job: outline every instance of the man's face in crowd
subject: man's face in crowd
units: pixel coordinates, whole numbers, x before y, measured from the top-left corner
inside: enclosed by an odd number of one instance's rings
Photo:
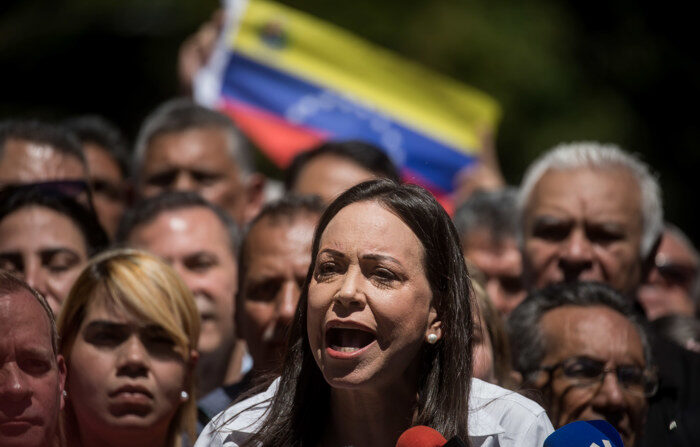
[[[111,235],[115,233],[120,219],[124,212],[126,203],[125,181],[118,163],[105,148],[93,143],[85,143],[83,146],[89,169],[89,178],[93,191],[93,202],[95,210],[104,229]]]
[[[239,299],[237,320],[239,324],[240,333],[246,341],[256,370],[260,372],[273,370],[280,365],[284,352],[287,330],[294,316],[302,287],[311,261],[311,244],[318,215],[299,215],[290,220],[285,217],[277,219],[264,218],[256,223],[247,236],[245,260],[247,266]]]
[[[641,259],[640,246],[642,235],[642,218],[640,189],[632,174],[623,169],[600,169],[580,168],[568,170],[552,170],[545,173],[533,189],[525,209],[524,222],[524,258],[526,277],[530,282],[531,287],[540,288],[552,283],[581,281],[585,280],[605,283],[624,293],[631,293],[639,283],[641,275]]]
[[[52,445],[56,438],[60,410],[64,404],[62,393],[66,376],[66,367],[62,356],[55,354],[52,347],[50,325],[48,317],[39,303],[25,290],[19,290],[0,297],[0,444],[4,447],[40,447]]]
[[[474,231],[470,231],[463,242],[462,247],[464,256],[478,268],[486,277],[486,290],[496,309],[504,316],[508,315],[527,295],[522,280],[522,260],[520,251],[517,246],[515,238],[507,237],[496,240],[488,229],[477,229]]]
[[[237,267],[226,228],[212,211],[203,207],[193,207],[163,212],[152,221],[135,228],[129,236],[128,243],[133,246],[148,250],[160,256],[170,263],[181,276],[193,294],[200,314],[202,323],[198,349],[201,353],[203,362],[207,361],[207,355],[222,355],[221,350],[230,352],[234,338],[234,298],[236,290]]]
[[[534,384],[545,396],[545,406],[554,426],[559,427],[574,421],[604,419],[611,423],[621,435],[625,445],[632,446],[642,430],[646,415],[647,404],[642,390],[635,387],[629,387],[620,382],[615,371],[630,368],[643,370],[646,366],[641,339],[633,324],[621,314],[604,306],[583,307],[577,306],[563,306],[546,312],[539,322],[546,350],[541,367],[556,367],[550,372],[542,371]],[[599,379],[591,372],[595,363],[603,365],[605,371]]]
[[[154,196],[167,190],[188,191],[195,191],[207,200],[225,209],[238,222],[243,224],[252,218],[258,212],[262,202],[262,185],[253,185],[251,179],[246,180],[236,162],[229,154],[229,135],[224,129],[213,127],[201,127],[158,135],[151,140],[146,151],[141,174],[141,194],[146,197]]]
[[[6,141],[0,161],[0,186],[8,184],[21,183],[34,183],[58,180],[85,180],[87,176],[86,168],[78,158],[62,153],[49,145],[36,143],[24,140],[12,138]]]
[[[332,202],[336,197],[349,188],[362,182],[376,178],[375,174],[365,169],[347,158],[331,155],[322,155],[313,159],[300,171],[292,190],[295,194],[317,195],[326,203]]]
[[[653,320],[669,314],[675,314],[694,315],[695,309],[691,294],[693,286],[698,274],[698,260],[690,248],[670,231],[665,231],[662,238],[655,260],[655,265],[651,270],[648,279],[639,289],[637,294],[638,300],[643,308],[648,319]]]

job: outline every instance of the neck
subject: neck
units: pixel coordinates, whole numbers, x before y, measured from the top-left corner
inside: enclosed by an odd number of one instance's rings
[[[324,435],[322,446],[327,447],[354,446],[381,447],[393,447],[401,433],[410,427],[414,414],[417,392],[414,387],[392,386],[392,387],[366,391],[342,389],[331,389],[330,409],[331,413],[331,424]]]
[[[246,344],[244,340],[237,340],[230,356],[224,381],[224,385],[233,384],[239,382],[243,377],[242,369],[243,359],[247,352]]]
[[[80,439],[79,447],[171,447],[172,443],[168,443],[168,432],[155,429],[121,430],[117,432],[101,433],[80,429],[79,437]]]
[[[204,353],[200,353],[200,357],[197,363],[196,371],[198,382],[198,389],[197,393],[199,397],[203,397],[210,392],[224,384],[229,367],[229,363],[234,347],[234,340],[228,342],[222,343],[220,347],[214,351]],[[240,362],[238,366],[240,372]]]

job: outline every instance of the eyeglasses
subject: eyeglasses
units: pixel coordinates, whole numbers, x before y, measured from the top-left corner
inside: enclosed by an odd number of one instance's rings
[[[619,365],[615,368],[605,368],[605,362],[586,357],[573,357],[553,365],[541,367],[540,370],[549,373],[551,381],[556,370],[561,369],[565,378],[575,386],[582,387],[594,387],[602,384],[607,373],[614,373],[618,382],[624,391],[638,396],[649,397],[653,396],[658,388],[658,381],[655,373],[651,370],[642,368],[636,365]]]
[[[698,275],[698,267],[695,265],[678,263],[664,256],[660,255],[655,258],[655,266],[661,276],[668,284],[672,284],[680,286],[688,290]]]

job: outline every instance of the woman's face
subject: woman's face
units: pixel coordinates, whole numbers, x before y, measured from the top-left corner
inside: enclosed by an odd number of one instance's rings
[[[75,414],[81,436],[101,437],[123,433],[154,433],[166,434],[171,420],[182,403],[180,393],[187,388],[189,367],[181,351],[166,332],[158,326],[124,314],[105,304],[103,299],[97,299],[89,307],[68,356],[68,377],[66,389]]]
[[[423,267],[423,247],[416,235],[398,217],[375,201],[354,203],[342,209],[330,222],[322,234],[312,279],[309,285],[307,327],[310,346],[316,361],[328,383],[335,388],[383,387],[415,379],[415,361],[428,333],[441,334],[435,311],[431,305],[432,292]]]
[[[5,217],[0,224],[0,269],[8,270],[17,274],[46,297],[53,311],[57,314],[63,301],[88,259],[86,243],[80,231],[69,217],[49,208],[38,206],[29,206],[21,209]]]

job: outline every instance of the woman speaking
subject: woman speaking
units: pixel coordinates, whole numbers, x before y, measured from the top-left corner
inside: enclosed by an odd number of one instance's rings
[[[325,211],[316,230],[312,250],[312,259],[288,341],[288,350],[281,374],[264,392],[231,407],[209,424],[195,446],[206,446],[394,446],[401,433],[415,425],[426,425],[440,432],[445,438],[460,437],[466,445],[539,446],[552,429],[543,410],[524,397],[471,378],[472,369],[470,284],[455,230],[446,212],[428,192],[418,186],[400,185],[388,180],[373,180],[353,187],[337,198]]]

